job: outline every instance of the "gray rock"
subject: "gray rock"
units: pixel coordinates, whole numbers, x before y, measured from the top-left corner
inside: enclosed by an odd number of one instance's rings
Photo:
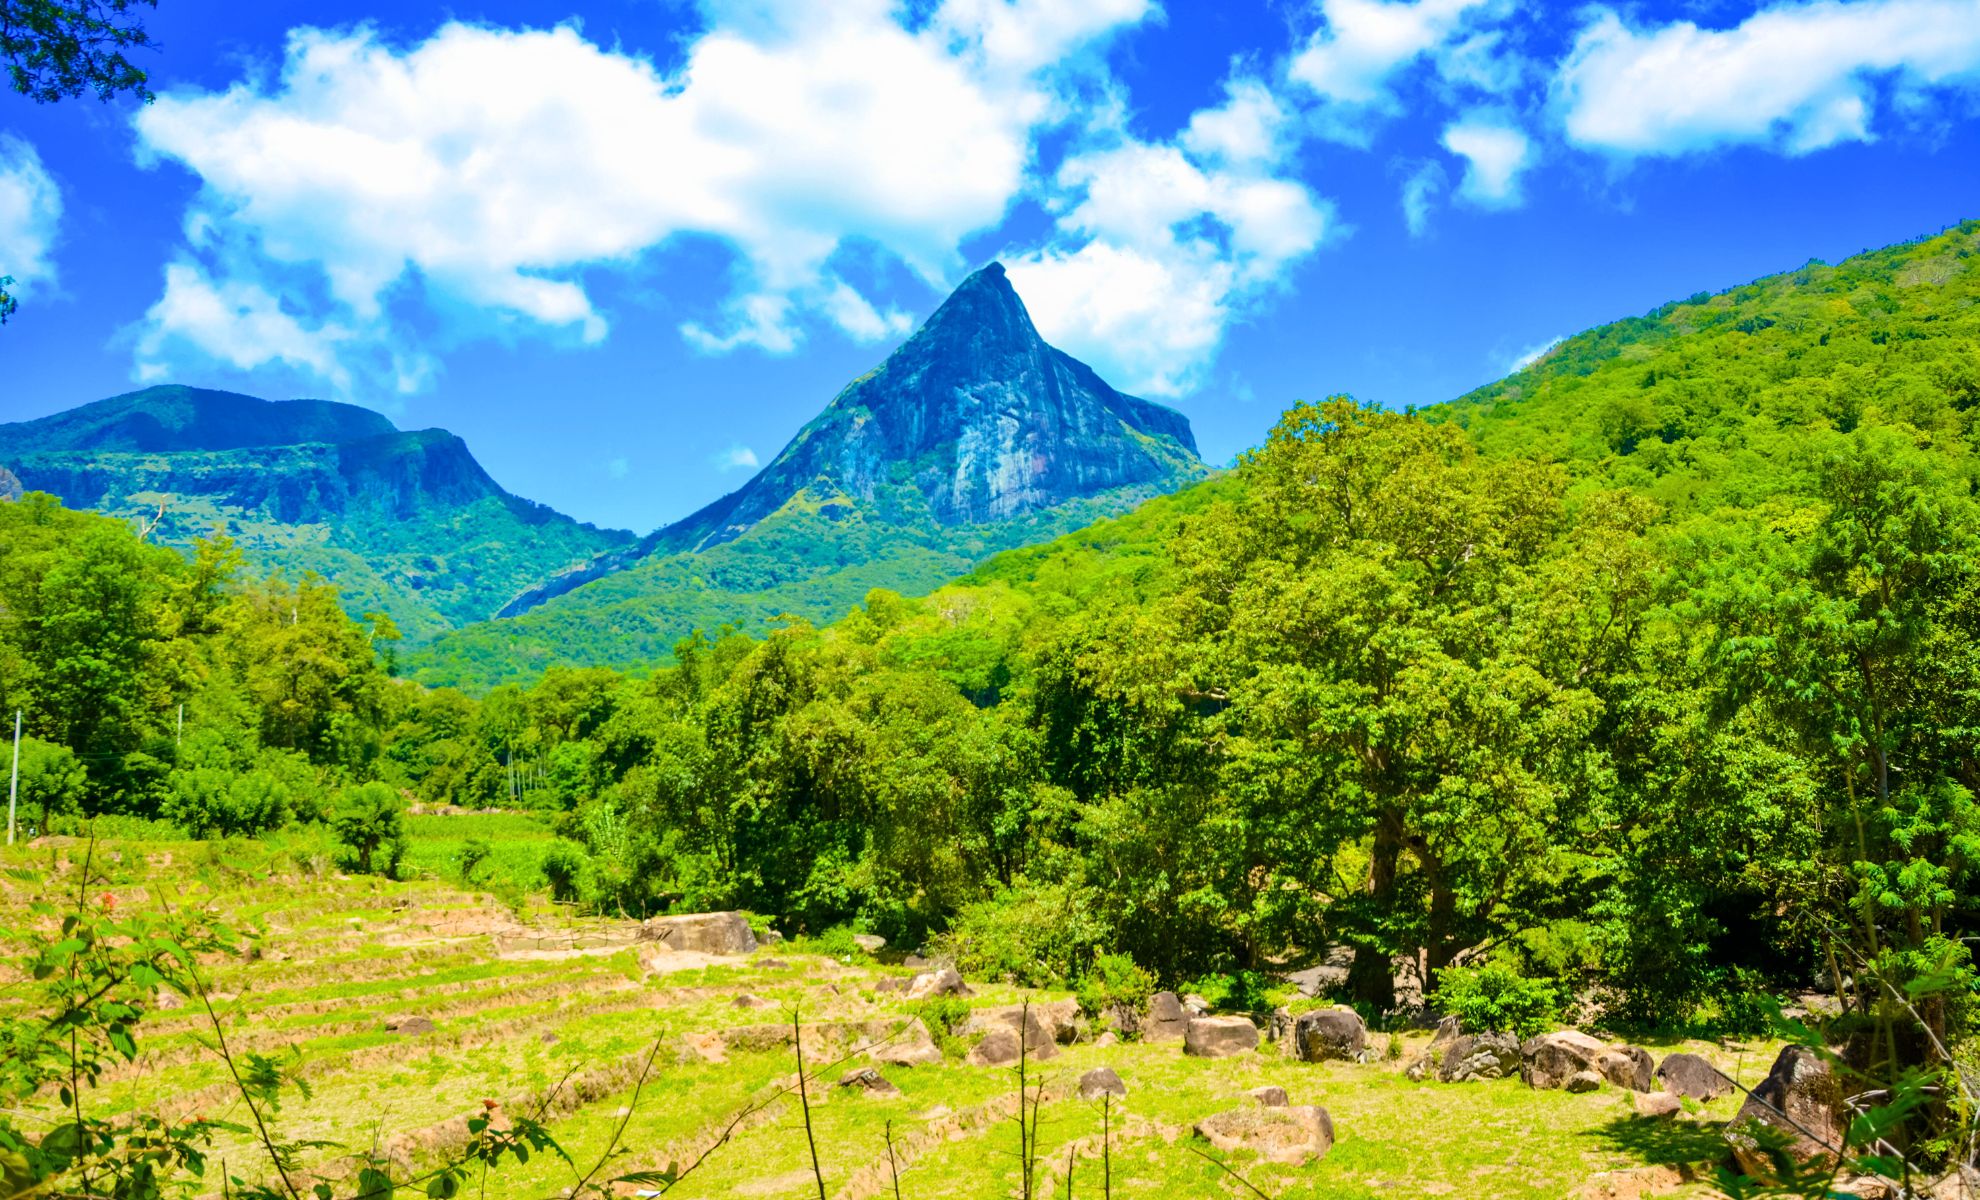
[[[1126,1097],[1127,1091],[1124,1083],[1113,1069],[1105,1067],[1096,1067],[1084,1073],[1079,1080],[1079,1095],[1084,1100],[1095,1100],[1105,1093],[1120,1097]]]
[[[1578,1094],[1596,1091],[1602,1086],[1603,1078],[1598,1072],[1591,1070],[1581,1070],[1572,1074],[1565,1080],[1563,1087],[1567,1092]]]
[[[1773,1165],[1759,1149],[1754,1126],[1769,1125],[1788,1138],[1787,1151],[1804,1164],[1832,1165],[1848,1124],[1841,1085],[1827,1062],[1807,1047],[1792,1045],[1783,1048],[1765,1080],[1751,1092],[1724,1133],[1743,1172],[1757,1179],[1771,1178]]]
[[[1446,1015],[1440,1019],[1430,1044],[1432,1051],[1455,1042],[1462,1034],[1461,1020],[1455,1015]]]
[[[887,942],[883,936],[872,934],[854,934],[852,941],[868,954],[875,954],[885,949]]]
[[[1159,992],[1150,997],[1149,1016],[1141,1030],[1142,1040],[1152,1042],[1180,1039],[1184,1036],[1189,1018],[1176,994],[1172,992]]]
[[[937,970],[916,975],[906,987],[906,999],[913,1001],[920,1000],[939,995],[958,996],[966,997],[973,994],[953,967],[945,967]]]
[[[1252,1089],[1249,1094],[1261,1107],[1286,1107],[1289,1103],[1289,1098],[1284,1088],[1276,1085],[1268,1085]]]
[[[926,968],[934,965],[931,960],[917,954],[906,955],[902,965],[909,968]]]
[[[755,1009],[772,1007],[774,1002],[763,997],[752,994],[745,993],[737,996],[732,1000],[732,1007],[740,1009]]]
[[[1241,1016],[1199,1016],[1189,1021],[1185,1031],[1184,1048],[1186,1054],[1201,1057],[1218,1058],[1253,1050],[1259,1045],[1259,1030],[1249,1018]]]
[[[841,1088],[855,1088],[875,1097],[891,1097],[900,1095],[900,1089],[873,1067],[860,1067],[847,1072],[840,1078],[837,1086]]]
[[[1631,1100],[1636,1116],[1653,1119],[1664,1119],[1673,1118],[1682,1112],[1682,1100],[1676,1095],[1669,1092],[1636,1093]]]
[[[898,1066],[937,1065],[943,1061],[942,1052],[935,1044],[928,1029],[919,1018],[911,1018],[901,1030],[868,1051],[868,1057],[879,1063]]]
[[[673,950],[719,955],[747,954],[757,950],[758,944],[746,920],[737,911],[655,917],[641,922],[639,940],[658,942]]]
[[[1439,1081],[1451,1083],[1502,1078],[1518,1074],[1522,1061],[1519,1043],[1510,1034],[1489,1033],[1459,1036],[1444,1048],[1437,1071]]]
[[[1603,1060],[1603,1073],[1609,1081],[1634,1092],[1647,1093],[1656,1091],[1654,1072],[1656,1061],[1649,1051],[1633,1045],[1625,1045]]]
[[[1266,1029],[1266,1037],[1269,1042],[1278,1043],[1290,1037],[1293,1029],[1293,1018],[1288,1008],[1282,1006],[1274,1010]]]
[[[1522,1044],[1523,1076],[1531,1086],[1541,1089],[1559,1088],[1578,1072],[1588,1071],[1625,1087],[1632,1087],[1639,1065],[1634,1058],[1585,1033],[1573,1030],[1564,1030],[1536,1036]]]
[[[1714,1100],[1730,1092],[1734,1086],[1727,1077],[1702,1056],[1684,1052],[1678,1052],[1667,1056],[1654,1073],[1668,1091],[1703,1102]]]
[[[1182,997],[1182,1005],[1185,1011],[1192,1016],[1198,1016],[1208,1014],[1211,1007],[1207,999],[1198,994],[1191,993]]]
[[[1343,1007],[1309,1012],[1298,1016],[1294,1023],[1293,1041],[1297,1058],[1311,1062],[1336,1060],[1357,1061],[1366,1047],[1366,1027],[1360,1016],[1352,1010]]]
[[[1221,1152],[1247,1150],[1270,1162],[1298,1165],[1323,1157],[1334,1143],[1334,1132],[1328,1111],[1317,1106],[1253,1107],[1218,1113],[1197,1122],[1194,1131]]]
[[[1016,1029],[1007,1025],[999,1024],[993,1026],[970,1052],[967,1059],[971,1066],[1006,1066],[1018,1064],[1020,1055],[1020,1044]],[[1033,1061],[1048,1059],[1057,1055],[1056,1044],[1048,1039],[1041,1044],[1030,1046],[1026,1051],[1026,1057]]]

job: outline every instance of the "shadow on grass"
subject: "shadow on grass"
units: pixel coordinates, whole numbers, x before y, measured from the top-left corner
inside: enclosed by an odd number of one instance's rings
[[[1630,1157],[1643,1164],[1677,1166],[1721,1159],[1729,1153],[1723,1136],[1724,1122],[1622,1117],[1582,1134],[1604,1148]]]

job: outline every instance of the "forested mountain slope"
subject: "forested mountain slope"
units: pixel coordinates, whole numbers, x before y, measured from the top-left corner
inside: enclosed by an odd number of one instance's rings
[[[629,533],[595,528],[507,492],[489,477],[459,438],[441,429],[400,432],[384,416],[358,406],[311,400],[275,402],[210,390],[162,385],[32,421],[0,426],[0,462],[28,489],[50,492],[69,505],[132,517],[151,527],[153,540],[182,547],[224,529],[257,571],[281,570],[296,579],[313,570],[336,585],[351,613],[383,611],[414,641],[492,614],[519,592],[558,571],[630,540]]]
[[[422,681],[477,687],[533,679],[552,664],[647,667],[668,659],[675,642],[697,629],[739,628],[758,632],[781,613],[829,621],[875,586],[915,595],[937,587],[995,551],[1040,540],[1124,510],[1205,474],[1186,419],[1171,409],[1115,391],[1086,366],[1043,342],[1000,265],[994,263],[967,278],[926,323],[879,367],[848,385],[749,484],[694,514],[520,597],[495,621],[450,635],[409,659],[407,668]]]

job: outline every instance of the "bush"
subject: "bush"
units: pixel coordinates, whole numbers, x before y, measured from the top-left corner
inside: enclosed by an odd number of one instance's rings
[[[1145,1007],[1154,990],[1155,979],[1126,954],[1103,954],[1096,957],[1092,966],[1079,981],[1076,994],[1080,1009],[1090,1017],[1098,1017],[1107,1012],[1121,1010],[1137,1014]]]
[[[74,753],[66,746],[26,736],[21,740],[18,785],[19,821],[27,821],[35,834],[48,832],[52,819],[80,810],[87,784],[86,771]]]
[[[351,852],[357,871],[368,874],[375,873],[395,877],[406,849],[403,802],[396,791],[385,783],[372,782],[343,788],[332,810],[330,822],[334,836]]]
[[[1557,987],[1550,981],[1526,978],[1510,968],[1491,963],[1477,968],[1445,968],[1440,974],[1436,990],[1428,997],[1434,1006],[1459,1018],[1466,1033],[1507,1032],[1523,1039],[1545,1031],[1558,1021],[1560,1005]]]
[[[967,1000],[957,996],[936,995],[924,1001],[918,1013],[936,1046],[949,1058],[962,1058],[968,1051],[968,1045],[958,1032],[969,1019],[973,1010]]]
[[[1275,996],[1282,986],[1270,977],[1258,972],[1246,970],[1231,974],[1212,974],[1184,984],[1180,990],[1185,994],[1193,993],[1202,996],[1214,1010],[1254,1012],[1267,1012],[1275,1007]]]
[[[470,838],[463,845],[457,856],[457,864],[462,884],[471,886],[477,868],[493,854],[493,848],[487,840],[480,838]]]
[[[856,932],[850,925],[838,925],[815,935],[809,935],[796,939],[794,948],[802,952],[819,954],[842,960],[870,958],[867,952],[854,940]]]
[[[1064,986],[1081,976],[1098,955],[1100,946],[1111,940],[1105,922],[1094,912],[1093,890],[1073,883],[1039,883],[1021,877],[991,899],[965,905],[948,931],[931,940],[935,957],[950,957],[965,975],[1002,980],[1033,987]]]
[[[584,848],[575,842],[559,839],[545,854],[540,868],[548,885],[553,901],[575,904],[581,898],[584,878],[589,866],[589,857]]]
[[[289,811],[289,788],[269,772],[258,770],[237,773],[215,768],[196,768],[172,772],[171,788],[162,806],[161,815],[184,829],[191,837],[202,839],[215,837],[250,836],[278,828],[287,820]]]

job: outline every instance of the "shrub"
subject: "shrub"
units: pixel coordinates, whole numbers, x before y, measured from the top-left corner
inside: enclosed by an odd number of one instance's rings
[[[343,788],[331,812],[330,822],[334,836],[351,852],[358,872],[396,876],[399,864],[405,853],[404,806],[399,793],[380,781]]]
[[[215,768],[197,768],[173,772],[161,814],[196,838],[251,836],[280,827],[289,815],[289,789],[274,775],[260,770],[237,773]]]
[[[1063,986],[1080,976],[1097,957],[1100,946],[1110,940],[1107,926],[1094,910],[1094,891],[1073,883],[1040,883],[1021,877],[989,899],[964,905],[948,931],[931,940],[935,957],[950,957],[964,974],[1037,987]]]
[[[955,996],[937,995],[924,1001],[918,1013],[936,1045],[947,1058],[961,1058],[968,1052],[968,1045],[958,1032],[971,1016],[972,1009],[967,1000]]]
[[[1429,998],[1435,1006],[1459,1018],[1466,1032],[1506,1032],[1523,1039],[1544,1031],[1558,1021],[1560,1004],[1557,987],[1550,981],[1528,978],[1505,966],[1488,964],[1477,968],[1446,968],[1440,973],[1437,987]]]
[[[476,869],[493,854],[493,848],[487,840],[480,838],[470,838],[463,845],[457,856],[457,861],[460,877],[464,885],[472,885]]]
[[[1101,954],[1080,980],[1075,992],[1082,1012],[1095,1018],[1107,1012],[1123,1010],[1138,1014],[1145,1006],[1154,990],[1154,978],[1126,954]]]
[[[87,783],[86,771],[74,753],[66,746],[26,736],[20,744],[18,788],[19,819],[31,822],[31,828],[38,833],[47,833],[53,818],[77,811],[81,806]]]
[[[573,903],[581,899],[584,878],[589,865],[589,857],[584,848],[575,842],[559,839],[545,854],[540,868],[548,885],[553,901]]]
[[[1268,1011],[1275,1007],[1274,998],[1279,986],[1274,980],[1259,972],[1246,970],[1230,974],[1212,974],[1184,984],[1181,989],[1184,994],[1193,993],[1202,996],[1215,1010],[1255,1012]]]
[[[837,959],[861,959],[869,957],[864,949],[854,940],[856,932],[850,925],[838,925],[814,935],[808,935],[797,940],[796,948],[802,952],[821,954]]]

